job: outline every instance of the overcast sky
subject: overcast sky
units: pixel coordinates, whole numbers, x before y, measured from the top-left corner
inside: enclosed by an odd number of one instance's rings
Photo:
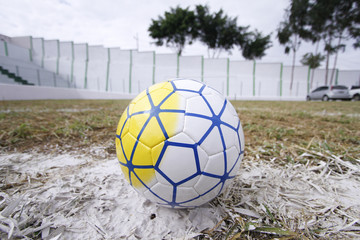
[[[245,26],[249,25],[251,30],[257,29],[265,34],[272,34],[273,47],[267,50],[266,56],[262,58],[261,62],[282,62],[286,65],[291,65],[291,56],[284,55],[284,48],[277,43],[275,31],[283,17],[285,8],[289,5],[289,0],[177,0],[154,0],[150,1],[142,0],[104,0],[98,1],[82,0],[0,0],[0,34],[11,36],[24,36],[43,37],[47,39],[58,39],[62,41],[73,41],[78,44],[86,42],[92,45],[103,45],[107,47],[119,47],[123,49],[137,49],[136,37],[138,37],[139,51],[155,51],[159,53],[170,53],[174,50],[164,47],[156,47],[152,42],[147,30],[152,20],[171,8],[178,6],[192,8],[197,4],[207,4],[211,11],[218,11],[221,7],[229,16],[238,18],[238,25]],[[360,69],[360,49],[355,51],[349,43],[345,53],[339,53],[338,68],[345,70],[354,69]],[[183,55],[203,55],[207,57],[207,48],[199,43],[185,47]],[[301,65],[299,61],[304,53],[314,51],[315,47],[310,44],[303,43],[297,58],[297,64]],[[239,50],[234,49],[229,59],[243,60]],[[228,57],[228,53],[223,53],[220,57]]]

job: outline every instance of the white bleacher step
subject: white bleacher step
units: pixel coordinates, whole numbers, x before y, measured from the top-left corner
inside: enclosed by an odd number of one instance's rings
[[[7,84],[20,84],[7,76],[1,73],[0,74],[0,83]]]

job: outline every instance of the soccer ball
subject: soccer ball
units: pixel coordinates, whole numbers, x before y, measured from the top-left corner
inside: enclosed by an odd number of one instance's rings
[[[199,206],[211,200],[224,191],[236,174],[244,154],[244,136],[240,121],[235,110],[229,101],[214,89],[198,81],[187,79],[175,79],[153,85],[139,94],[129,105],[121,116],[116,133],[116,149],[121,168],[128,182],[142,195],[153,202],[167,207],[178,208],[186,208]]]

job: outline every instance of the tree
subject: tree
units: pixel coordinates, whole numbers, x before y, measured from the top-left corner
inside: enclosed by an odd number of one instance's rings
[[[164,16],[159,16],[157,20],[152,19],[152,22],[148,30],[152,38],[156,40],[155,44],[159,46],[167,45],[165,46],[176,48],[177,52],[180,56],[186,44],[192,44],[194,40],[198,40],[208,47],[208,55],[210,58],[210,51],[212,57],[218,57],[222,51],[226,51],[231,54],[232,49],[237,46],[243,50],[243,56],[248,59],[260,58],[265,55],[265,51],[271,46],[270,35],[264,36],[258,31],[252,32],[248,31],[249,26],[237,26],[237,18],[228,17],[221,8],[218,12],[210,13],[209,6],[197,5],[194,11],[189,10],[189,7],[184,9],[179,7],[171,8],[169,12],[165,12]]]
[[[312,89],[314,74],[315,69],[319,67],[321,63],[325,58],[326,57],[320,54],[321,53],[316,54],[310,53],[306,53],[303,57],[301,61],[302,64],[310,67],[311,70],[312,68],[312,72],[310,85],[310,89]]]
[[[311,32],[324,42],[324,50],[326,53],[326,65],[325,84],[328,85],[328,78],[329,60],[331,55],[335,54],[334,64],[332,74],[330,80],[330,85],[332,83],[337,62],[337,59],[339,50],[345,51],[345,46],[342,41],[346,40],[355,39],[354,48],[360,47],[360,4],[358,0],[312,0],[310,3],[310,9],[308,13],[309,19],[309,25],[311,29]]]
[[[255,31],[254,33],[248,34],[249,35],[244,43],[238,42],[238,43],[243,49],[242,54],[244,58],[250,60],[259,59],[265,56],[265,50],[271,47],[272,46],[270,38],[270,35],[262,36],[262,34],[256,30]]]
[[[219,56],[222,51],[226,51],[231,54],[232,49],[237,46],[242,50],[243,56],[248,59],[262,58],[265,54],[265,50],[271,47],[270,35],[264,36],[258,31],[252,32],[249,31],[249,26],[237,26],[237,18],[228,17],[221,8],[218,12],[211,13],[208,6],[197,5],[195,10],[199,35],[199,40],[208,47],[208,56],[212,55],[213,58]]]
[[[301,44],[301,39],[309,37],[309,39],[311,35],[306,27],[308,19],[307,19],[309,8],[309,0],[292,0],[286,12],[284,21],[281,22],[279,27],[277,31],[277,37],[280,44],[285,46],[285,53],[289,54],[291,50],[293,53],[292,68],[291,73],[290,92],[291,94],[293,84],[295,64],[296,58],[296,54]]]
[[[218,57],[222,51],[226,51],[230,53],[232,48],[236,45],[240,34],[242,34],[241,30],[246,31],[247,28],[241,28],[237,27],[237,18],[231,18],[224,14],[222,9],[215,13],[211,14],[208,6],[196,5],[196,11],[197,27],[199,35],[199,40],[203,43],[208,46],[208,58],[211,54],[213,58],[216,56]],[[209,53],[212,52],[212,54]]]
[[[170,13],[166,11],[163,17],[159,16],[157,20],[152,19],[152,23],[148,29],[152,38],[156,40],[155,43],[158,46],[163,46],[165,42],[166,46],[175,48],[178,55],[182,55],[181,54],[186,44],[192,44],[193,40],[196,39],[198,31],[196,30],[195,16],[194,12],[189,10],[189,8],[182,9],[178,5],[178,7],[170,9]]]

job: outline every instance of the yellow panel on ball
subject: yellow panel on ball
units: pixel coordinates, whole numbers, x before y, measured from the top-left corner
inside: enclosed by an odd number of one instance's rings
[[[154,166],[156,165],[157,161],[159,158],[159,157],[164,145],[164,142],[161,142],[161,143],[154,147],[153,147],[151,152],[152,156],[152,161]]]
[[[173,85],[169,82],[165,82],[163,86],[162,87],[162,88],[167,89],[173,91],[174,90]]]
[[[134,106],[131,113],[129,114],[132,115],[134,113],[142,112],[143,111],[147,111],[151,109],[151,106],[147,95],[145,95],[145,96],[137,101],[138,102],[133,103],[134,105]]]
[[[146,90],[143,91],[132,100],[131,103],[135,104],[142,99],[147,95],[146,92]]]
[[[129,129],[129,121],[125,122],[126,121],[128,117],[127,112],[128,108],[126,108],[121,117],[118,124],[116,134],[119,135],[120,135],[121,132],[121,136],[120,137],[124,136],[128,131]],[[125,125],[123,124],[125,123]]]
[[[184,110],[185,108],[185,101],[179,94],[175,92],[159,107],[162,109],[173,109]]]
[[[165,89],[157,89],[157,90],[150,93],[151,98],[153,102],[154,106],[158,106],[169,94],[171,94],[172,91]],[[174,107],[176,107],[175,105]]]
[[[151,149],[139,141],[136,147],[132,160],[132,164],[138,166],[136,165],[145,166],[152,166],[151,151]]]
[[[156,178],[155,174],[155,170],[153,168],[151,169],[146,169],[136,168],[138,169],[134,169],[134,171],[139,178],[139,179],[135,177],[132,173],[132,184],[134,187],[139,189],[140,188],[144,187],[144,185],[138,180],[141,179],[141,181],[147,185],[151,185],[151,182]]]
[[[158,89],[165,88],[163,87],[170,83],[166,82],[161,82],[163,83],[158,83],[149,87],[148,89],[149,93],[150,93]],[[172,90],[171,88],[170,90]]]
[[[121,143],[119,138],[116,138],[116,151],[117,157],[120,162],[126,164],[126,162],[127,164],[126,159],[124,155],[123,150],[121,146]]]
[[[163,124],[169,138],[182,131],[183,129],[183,123],[184,113],[178,113],[166,112],[164,113],[160,113],[159,116],[162,123]]]
[[[165,140],[165,137],[163,132],[161,128],[158,123],[157,119],[154,117],[153,116],[142,133],[139,140],[147,146],[150,147],[152,147],[156,145]]]
[[[127,163],[126,158],[129,162],[131,155],[132,151],[135,144],[136,140],[130,133],[128,133],[121,139],[122,143],[122,147],[123,147],[122,149],[120,145],[119,147],[120,147],[117,151],[119,159],[120,162]],[[123,153],[124,151],[125,155],[124,157]]]
[[[151,114],[147,113],[145,114],[141,114],[133,115],[128,121],[130,122],[129,131],[134,137],[138,138],[139,135],[142,128],[145,127],[145,124],[148,119],[150,115]]]
[[[120,165],[121,169],[124,174],[125,178],[128,182],[130,182],[129,177],[129,172],[128,168],[122,165]]]

